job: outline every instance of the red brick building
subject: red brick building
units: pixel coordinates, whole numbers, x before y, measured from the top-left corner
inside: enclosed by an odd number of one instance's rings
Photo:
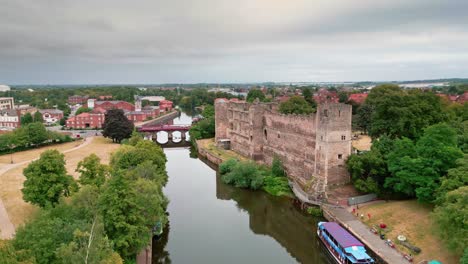
[[[128,111],[135,111],[135,107],[133,104],[123,101],[98,101],[94,99],[88,99],[87,102],[86,107],[93,109],[94,108],[101,108],[107,111],[107,110],[114,109],[120,109]]]
[[[71,105],[81,104],[85,104],[87,101],[89,97],[87,96],[73,95],[68,98],[68,103]]]
[[[333,91],[329,91],[326,89],[321,89],[316,93],[313,95],[315,102],[319,104],[327,102],[332,103],[339,103],[339,98],[337,93]]]
[[[168,100],[163,100],[159,102],[159,109],[161,113],[171,111],[173,107],[173,102]]]
[[[348,102],[353,102],[357,104],[361,104],[364,103],[368,95],[367,93],[357,93],[355,94],[351,94],[348,98]]]
[[[86,113],[82,113],[76,116],[68,118],[66,122],[66,126],[69,128],[79,129],[92,128],[102,128],[102,124],[104,123],[104,113],[103,113],[99,111],[91,111],[93,112]]]

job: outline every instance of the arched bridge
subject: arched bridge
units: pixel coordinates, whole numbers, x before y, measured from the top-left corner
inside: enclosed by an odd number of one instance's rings
[[[169,143],[173,143],[178,145],[180,143],[188,143],[190,139],[188,134],[189,128],[190,130],[191,125],[159,125],[155,126],[144,126],[136,129],[143,134],[145,139],[153,141],[161,145],[165,145]],[[168,141],[164,142],[165,137],[167,132],[167,140]],[[164,131],[166,133],[160,133]]]

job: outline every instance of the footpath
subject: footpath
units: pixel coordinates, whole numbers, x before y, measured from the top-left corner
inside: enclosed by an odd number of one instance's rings
[[[8,213],[0,197],[0,239],[12,239],[15,233],[15,228],[9,218]],[[38,159],[38,158],[29,160],[13,164],[9,164],[5,165],[0,168],[0,177],[8,171],[10,170],[29,163]],[[88,145],[93,141],[94,137],[89,137],[78,146],[67,150],[61,152],[66,153],[74,151]]]
[[[325,205],[325,203],[322,207],[324,213],[324,217],[328,220],[337,222],[348,229],[351,233],[364,243],[368,248],[381,258],[384,262],[392,264],[395,263],[409,263],[403,256],[394,249],[385,244],[384,240],[380,239],[380,237],[371,232],[368,227],[361,222],[354,216],[344,208],[337,206]]]

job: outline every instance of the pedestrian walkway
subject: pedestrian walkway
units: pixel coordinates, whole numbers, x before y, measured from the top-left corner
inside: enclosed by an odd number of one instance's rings
[[[323,205],[324,216],[330,221],[335,221],[339,223],[349,230],[350,232],[365,244],[371,250],[375,253],[383,260],[387,263],[408,263],[399,252],[385,244],[384,240],[381,240],[380,237],[371,232],[367,226],[360,221],[354,216],[344,208],[335,206]]]
[[[7,211],[0,197],[0,239],[12,239],[15,233],[15,228],[10,219]],[[37,158],[25,161],[14,164],[10,164],[0,167],[0,177],[5,173],[10,170],[31,162],[39,158]],[[67,150],[61,152],[66,153],[74,151],[88,145],[93,141],[93,137],[89,137],[82,143],[78,146]]]

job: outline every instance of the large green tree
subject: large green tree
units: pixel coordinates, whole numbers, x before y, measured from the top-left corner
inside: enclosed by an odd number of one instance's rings
[[[424,128],[428,126],[447,120],[447,116],[443,110],[443,105],[440,98],[432,93],[418,90],[403,90],[396,85],[390,84],[384,84],[373,88],[365,102],[367,109],[372,111],[371,113],[369,133],[373,138],[377,138],[382,135],[386,134],[392,137],[407,137],[411,139],[416,139],[420,137]],[[367,120],[368,111],[359,111],[360,119]]]
[[[303,97],[299,96],[293,96],[285,102],[281,103],[279,106],[279,112],[283,113],[284,114],[309,114],[315,112],[315,110]]]
[[[91,112],[92,110],[92,109],[87,107],[81,106],[83,107],[78,108],[75,114],[76,115],[78,115],[82,113]]]
[[[134,126],[132,122],[128,120],[124,114],[123,110],[119,109],[111,109],[106,112],[105,117],[105,121],[103,125],[103,136],[110,138],[115,142],[120,143],[123,139],[128,138],[131,136],[133,129],[134,131]]]
[[[446,241],[448,248],[461,255],[468,244],[468,230],[467,226],[468,212],[468,186],[464,186],[446,193],[442,204],[436,207],[433,214],[436,221],[439,227],[440,236]]]
[[[29,124],[25,127],[28,135],[29,143],[36,145],[40,144],[44,142],[48,139],[48,135],[47,131],[45,127],[42,123],[36,122]]]
[[[465,154],[463,158],[456,160],[457,167],[448,170],[447,176],[442,178],[440,187],[438,188],[437,193],[438,198],[437,200],[439,204],[442,202],[447,192],[457,189],[463,186],[468,186],[468,154]]]
[[[33,117],[31,114],[32,113],[27,112],[29,113],[27,113],[21,117],[21,125],[23,125],[23,126],[34,122]]]
[[[35,123],[36,122],[42,123],[44,122],[42,114],[38,111],[35,112],[33,118]]]
[[[441,177],[445,175],[449,169],[455,167],[455,161],[463,156],[462,152],[457,147],[456,132],[446,124],[437,124],[426,129],[423,136],[414,144],[410,139],[406,138],[396,140],[392,152],[388,154],[388,169],[392,173],[392,177],[386,178],[385,186],[392,187],[395,191],[403,193],[411,197],[417,197],[419,201],[432,202],[435,198],[435,191],[440,185]]]
[[[105,182],[108,174],[108,170],[107,166],[100,163],[100,159],[97,155],[93,153],[82,160],[78,163],[76,171],[80,173],[79,183],[83,185],[94,185],[98,187],[102,186]]]
[[[260,101],[264,101],[265,99],[265,95],[261,90],[257,89],[250,89],[247,95],[247,99],[246,97],[247,102],[251,102],[256,101],[254,100],[258,98]]]
[[[66,174],[64,155],[55,150],[46,150],[41,154],[39,159],[30,163],[24,170],[23,173],[26,178],[22,191],[24,200],[42,207],[51,206],[55,206],[59,201],[60,197],[65,196],[70,196],[73,192],[77,190],[77,186],[72,176]]]

